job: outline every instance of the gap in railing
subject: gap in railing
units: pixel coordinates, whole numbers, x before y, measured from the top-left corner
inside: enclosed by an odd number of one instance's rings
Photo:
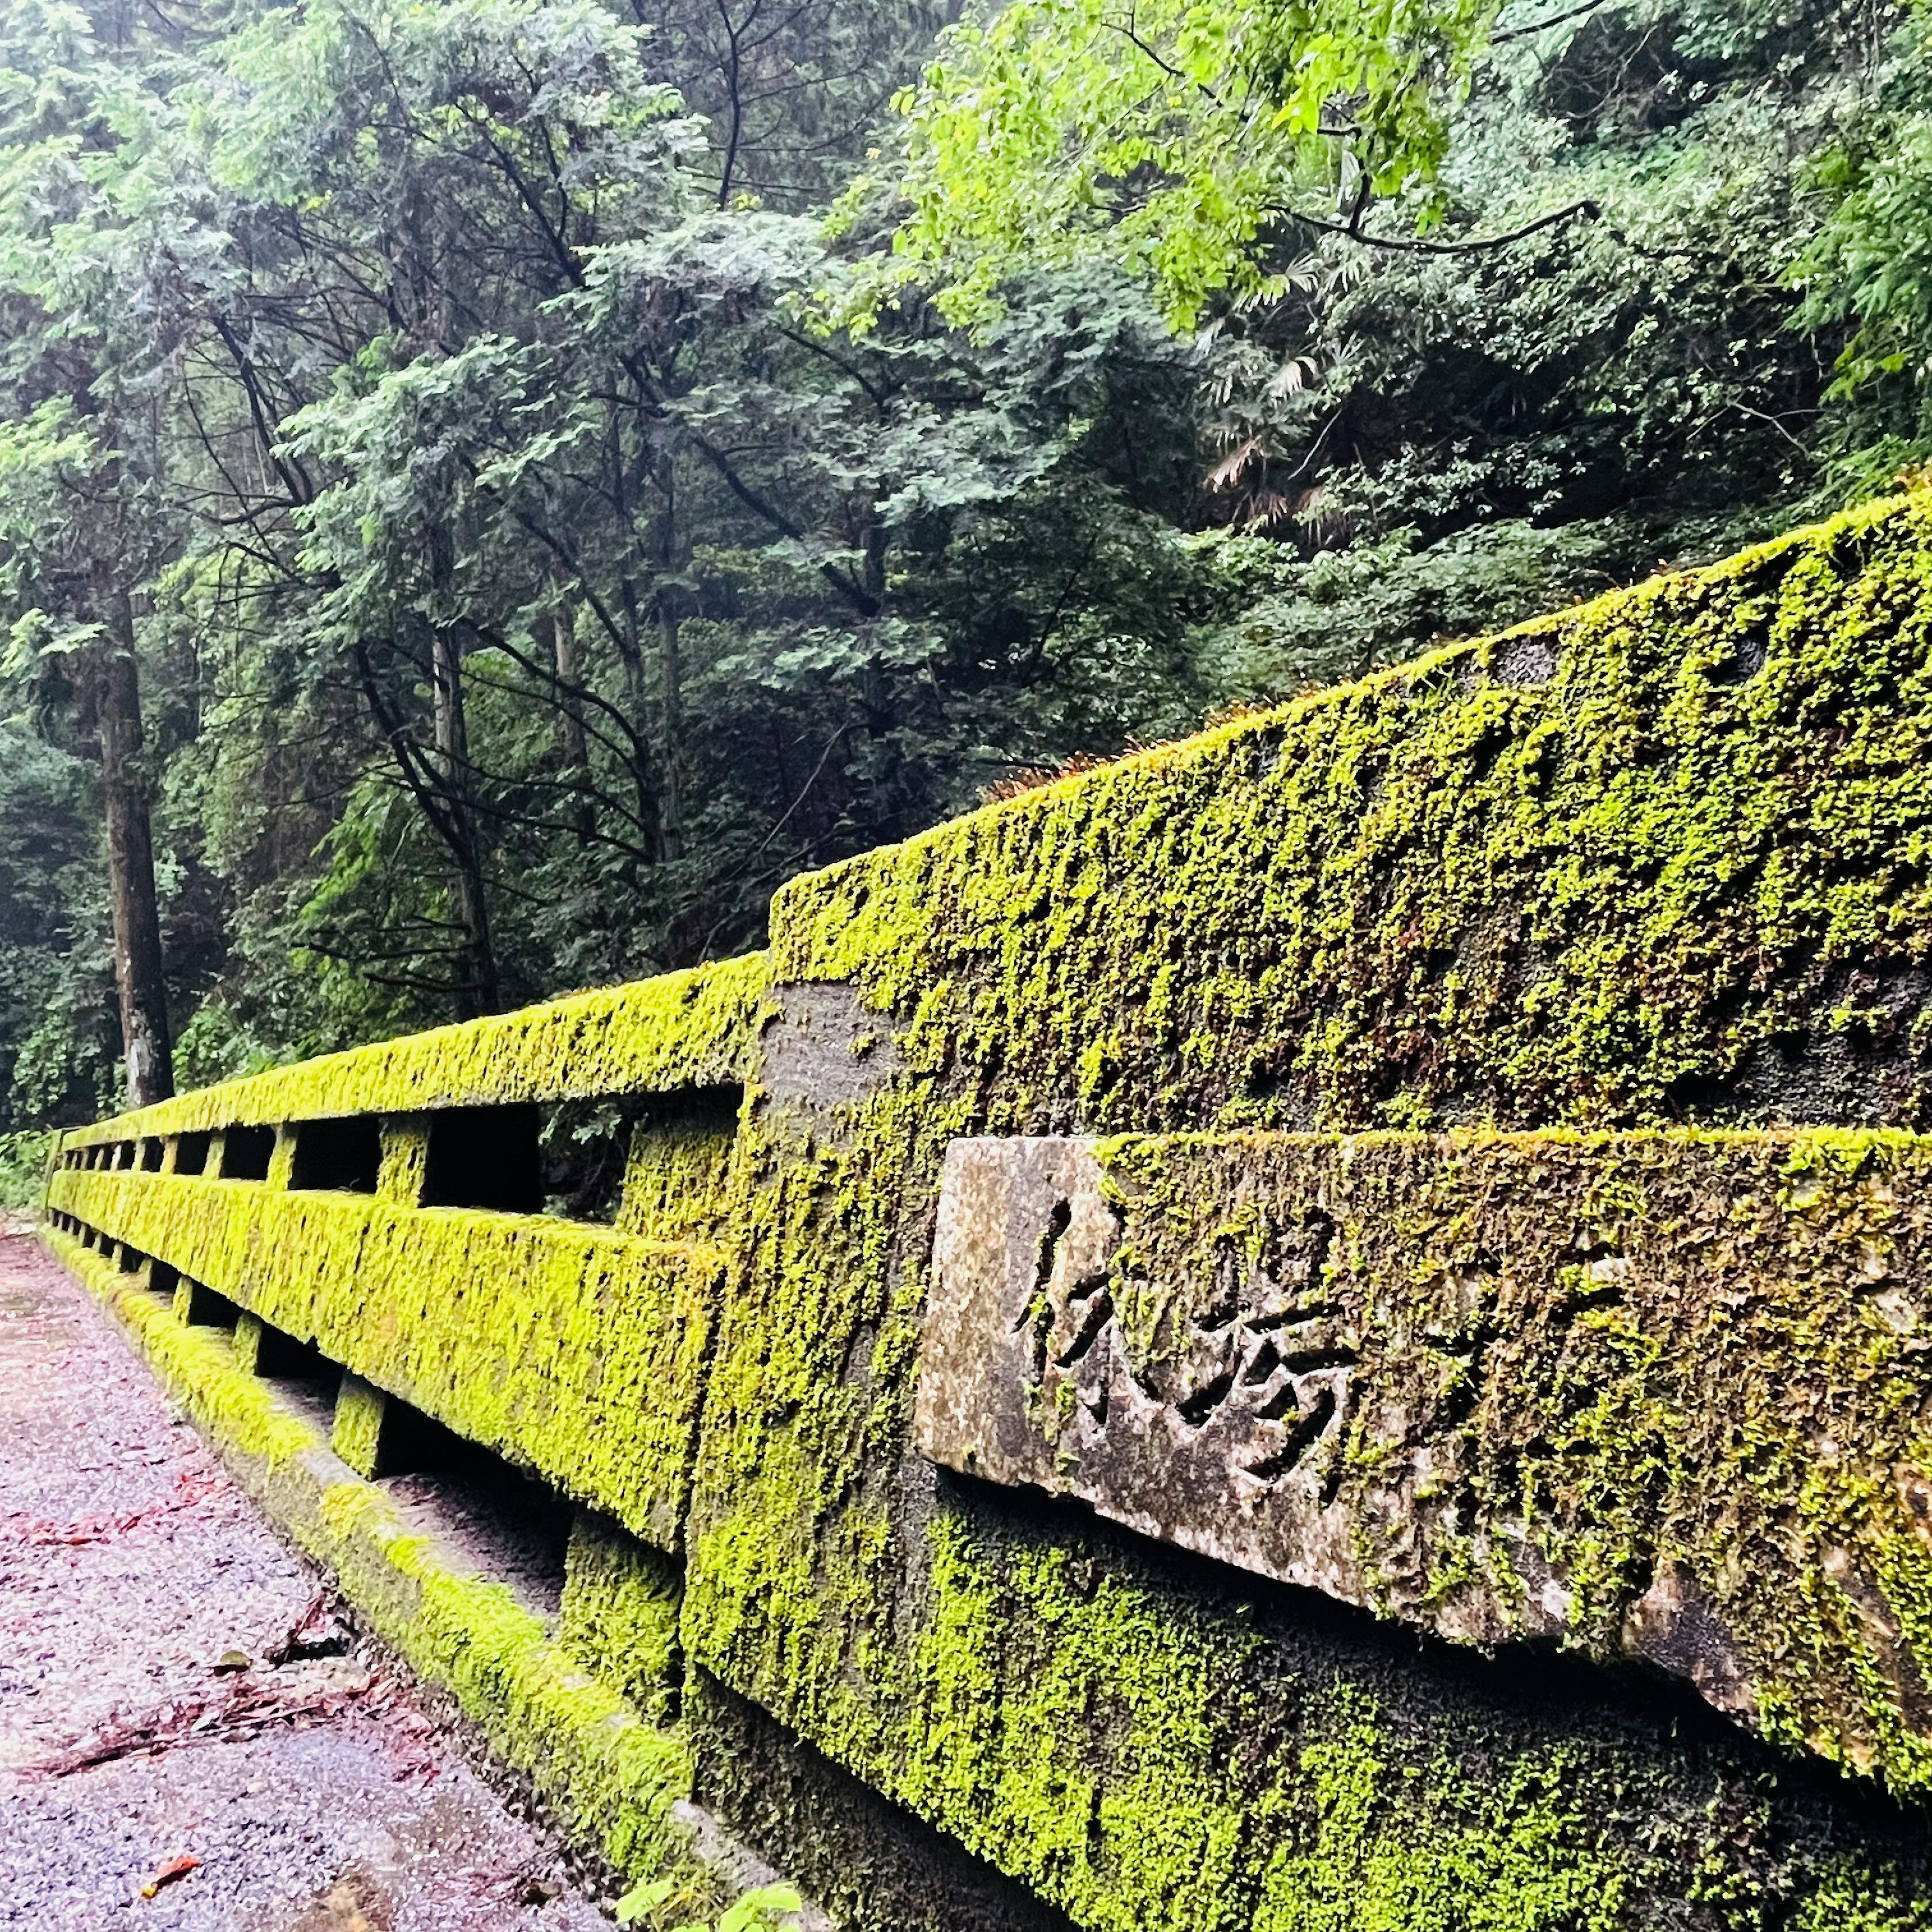
[[[174,1172],[178,1175],[202,1175],[206,1169],[212,1136],[209,1130],[186,1132],[176,1136]]]
[[[523,1214],[538,1214],[543,1208],[538,1109],[531,1103],[442,1108],[430,1113],[422,1206],[468,1208]]]
[[[377,1479],[410,1528],[441,1543],[462,1564],[504,1583],[525,1607],[554,1620],[561,1604],[573,1506],[558,1490],[495,1453],[430,1423],[418,1443],[419,1466]]]
[[[274,1147],[274,1129],[265,1126],[231,1126],[224,1131],[220,1177],[225,1179],[255,1181],[266,1180]]]
[[[646,1114],[650,1098],[641,1095],[606,1095],[552,1103],[538,1108],[542,1211],[554,1216],[594,1225],[614,1222],[620,1208],[633,1138]]]
[[[244,1364],[260,1378],[272,1383],[283,1400],[326,1431],[330,1424],[342,1373],[341,1366],[324,1354],[313,1341],[304,1340],[243,1310],[244,1318],[238,1321],[235,1340]]]
[[[374,1194],[376,1189],[382,1155],[380,1118],[374,1115],[308,1120],[297,1124],[290,1184],[292,1189]]]
[[[145,1172],[159,1172],[162,1166],[165,1149],[164,1141],[159,1137],[146,1137],[139,1144],[137,1166],[140,1170]]]
[[[710,1196],[728,1162],[742,1100],[742,1087],[733,1084],[664,1093],[602,1096],[553,1103],[539,1108],[544,1209],[550,1216],[584,1223],[609,1225],[622,1217],[628,1226],[656,1228],[667,1216],[668,1196],[680,1196],[687,1211],[697,1196]],[[640,1190],[646,1198],[627,1202],[627,1190]]]
[[[236,1327],[242,1312],[238,1304],[202,1282],[192,1277],[183,1276],[178,1281],[176,1305],[178,1314],[186,1325],[223,1328],[232,1331]]]

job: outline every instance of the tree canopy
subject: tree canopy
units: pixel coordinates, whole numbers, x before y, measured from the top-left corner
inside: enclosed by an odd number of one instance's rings
[[[1093,248],[1152,281],[1176,323],[1191,326],[1216,291],[1280,294],[1287,284],[1267,268],[1270,242],[1296,226],[1358,234],[1372,200],[1406,200],[1424,226],[1439,218],[1450,120],[1496,16],[1497,0],[1290,0],[1292,4],[1236,6],[1201,0],[1016,0],[955,28],[920,81],[902,93],[892,188],[909,206],[897,224],[890,272],[861,286],[860,300],[875,304],[891,286],[932,285],[950,320],[981,321],[1016,271],[1036,263],[1066,264]]]
[[[1872,490],[1931,454],[1932,58],[1922,15],[1856,0],[1394,0],[1380,8],[1025,0],[961,14],[923,0],[16,0],[0,35],[0,1132],[81,1117],[174,1065],[184,1082],[756,944],[776,884],[1058,769],[1728,546]]]

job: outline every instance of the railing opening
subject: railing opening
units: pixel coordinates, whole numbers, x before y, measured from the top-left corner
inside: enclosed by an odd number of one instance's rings
[[[212,1136],[208,1130],[184,1132],[176,1138],[176,1158],[174,1172],[178,1175],[201,1175],[206,1172]]]
[[[290,1182],[292,1189],[374,1193],[382,1157],[379,1117],[369,1116],[305,1120],[297,1126]]]
[[[662,1094],[608,1096],[554,1103],[540,1109],[544,1212],[573,1221],[608,1224],[622,1218],[628,1228],[674,1238],[688,1231],[674,1205],[714,1194],[728,1165],[742,1100],[742,1089],[736,1084]],[[628,1189],[638,1196],[626,1205]]]
[[[341,1372],[340,1365],[327,1358],[314,1342],[303,1340],[265,1322],[259,1322],[259,1332],[254,1340],[253,1372],[263,1378],[313,1384],[326,1387],[331,1401]]]
[[[410,1528],[444,1544],[465,1564],[506,1585],[518,1600],[542,1616],[555,1618],[562,1602],[573,1506],[555,1490],[487,1449],[441,1431],[442,1458],[437,1466],[385,1478],[383,1485]]]
[[[165,1144],[162,1139],[154,1137],[142,1138],[139,1146],[138,1166],[142,1172],[159,1172],[162,1166]]]
[[[538,1108],[532,1104],[440,1109],[431,1114],[422,1202],[423,1207],[453,1207],[526,1214],[541,1213],[544,1204]]]
[[[220,1177],[225,1179],[256,1181],[266,1180],[274,1151],[274,1133],[272,1126],[242,1126],[228,1127],[224,1134]]]
[[[540,1141],[544,1211],[580,1222],[608,1223],[615,1220],[620,1204],[634,1132],[644,1114],[646,1102],[641,1096],[605,1096],[554,1103],[541,1108]]]
[[[190,1277],[182,1277],[177,1288],[176,1308],[183,1322],[188,1325],[235,1329],[241,1312],[236,1303],[202,1282]]]

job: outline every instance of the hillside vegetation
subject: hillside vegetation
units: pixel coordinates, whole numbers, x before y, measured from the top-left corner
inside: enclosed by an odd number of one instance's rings
[[[1403,0],[1371,16],[1342,0],[1216,5],[1019,0],[998,11],[854,0],[13,0],[0,32],[0,1133],[36,1129],[272,1062],[756,945],[777,884],[1054,770],[1726,550],[1874,492],[1932,453],[1932,48],[1918,10],[1825,0]]]

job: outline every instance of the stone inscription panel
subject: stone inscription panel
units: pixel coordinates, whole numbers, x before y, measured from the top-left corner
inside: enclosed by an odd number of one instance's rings
[[[1226,1246],[1206,1280],[1168,1284],[1133,1278],[1132,1255],[1121,1256],[1124,1221],[1088,1143],[1076,1139],[961,1140],[949,1150],[938,1220],[934,1286],[915,1420],[917,1448],[929,1459],[994,1482],[1075,1496],[1140,1532],[1356,1602],[1366,1600],[1336,1491],[1360,1339],[1328,1275],[1334,1226],[1318,1209],[1274,1233],[1262,1265]]]
[[[1932,1142],[1769,1134],[1243,1136],[960,1140],[944,1166],[914,1428],[918,1452],[960,1472],[1072,1497],[1142,1534],[1472,1643],[1534,1639],[1680,1676],[1731,1717],[1864,1767],[1932,1748]]]

